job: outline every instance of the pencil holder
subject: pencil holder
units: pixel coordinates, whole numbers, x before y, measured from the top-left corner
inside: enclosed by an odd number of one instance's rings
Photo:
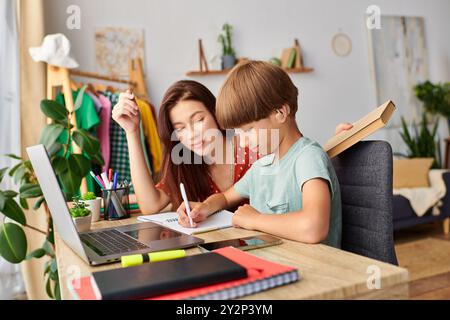
[[[103,189],[103,211],[105,220],[115,220],[126,219],[130,217],[129,204],[129,186],[124,188],[110,189]]]

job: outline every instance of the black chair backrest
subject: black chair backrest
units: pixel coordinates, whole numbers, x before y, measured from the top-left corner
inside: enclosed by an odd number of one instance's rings
[[[348,251],[381,261],[396,265],[398,264],[395,252],[393,234],[393,158],[391,145],[384,141],[362,141],[343,152],[332,160],[340,184],[342,203],[342,249]]]

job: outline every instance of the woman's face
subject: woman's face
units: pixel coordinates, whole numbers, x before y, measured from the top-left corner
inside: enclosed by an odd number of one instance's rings
[[[201,156],[209,155],[210,146],[214,141],[214,135],[220,132],[216,122],[212,115],[204,105],[204,104],[198,101],[188,100],[179,102],[176,106],[171,109],[169,116],[177,137],[184,146]]]

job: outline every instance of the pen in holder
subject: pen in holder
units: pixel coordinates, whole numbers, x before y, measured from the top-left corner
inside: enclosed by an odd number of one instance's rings
[[[129,187],[121,187],[123,188],[109,189],[105,189],[102,191],[104,208],[104,220],[115,220],[126,219],[130,217],[129,204]]]

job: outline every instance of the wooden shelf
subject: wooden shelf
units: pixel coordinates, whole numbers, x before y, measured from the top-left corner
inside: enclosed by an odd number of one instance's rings
[[[227,69],[225,70],[219,70],[199,71],[190,71],[186,73],[186,76],[198,76],[219,75],[225,75],[229,73],[231,69]],[[303,68],[297,68],[283,69],[288,73],[309,73],[314,71],[314,69],[305,67]]]

